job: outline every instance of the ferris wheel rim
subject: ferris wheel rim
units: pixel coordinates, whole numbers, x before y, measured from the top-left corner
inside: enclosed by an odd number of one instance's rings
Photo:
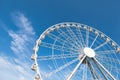
[[[41,39],[46,34],[47,31],[49,31],[51,29],[54,29],[50,31],[54,31],[55,30],[55,26],[63,25],[63,24],[77,24],[77,25],[83,25],[93,29],[99,32],[100,34],[102,34],[107,37],[108,39],[110,39],[110,41],[112,41],[119,48],[119,45],[109,37],[105,34],[104,33],[96,29],[89,26],[83,24],[77,23],[76,22],[64,22],[64,23],[59,23],[59,24],[56,24],[46,29],[40,36],[37,41],[41,41],[42,39]],[[37,64],[37,74],[39,74],[41,78],[40,70],[39,70],[38,63],[37,63],[37,58],[35,59],[35,64]],[[39,42],[36,42],[36,44],[35,47],[38,47],[39,46]],[[35,50],[35,55],[37,57],[37,52],[38,50]],[[41,79],[42,79],[42,78]]]

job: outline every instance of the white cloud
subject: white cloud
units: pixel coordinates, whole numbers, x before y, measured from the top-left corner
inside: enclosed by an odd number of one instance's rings
[[[12,18],[16,26],[20,28],[22,30],[27,32],[24,33],[33,34],[34,36],[35,33],[32,26],[30,21],[24,16],[24,14],[17,12],[12,14]]]
[[[8,33],[12,40],[11,39],[11,43],[10,47],[12,51],[13,51],[16,56],[13,56],[11,60],[8,59],[11,57],[0,57],[0,63],[1,61],[0,68],[0,75],[4,75],[1,77],[0,76],[0,80],[8,80],[8,79],[13,80],[33,80],[33,71],[30,69],[32,64],[30,58],[30,57],[32,54],[33,53],[32,48],[34,46],[35,38],[35,32],[31,23],[24,15],[24,14],[17,12],[18,13],[13,13],[12,15],[12,19],[13,19],[15,26],[16,24],[17,31],[12,30],[8,30]],[[7,79],[5,79],[6,77]]]
[[[33,47],[33,45],[35,41],[35,32],[32,26],[30,21],[23,15],[25,14],[19,13],[16,13],[12,14],[12,17],[14,22],[18,29],[18,31],[9,30],[8,32],[10,37],[12,38],[11,44],[11,48],[12,50],[18,57],[23,59],[24,57],[24,59],[29,58],[32,52],[32,49],[31,44]]]
[[[0,63],[1,61],[0,68],[0,80],[9,80],[7,79],[12,80],[32,80],[33,78],[32,79],[33,74],[31,73],[32,72],[27,69],[29,67],[24,67],[20,65],[16,65],[13,60],[15,59],[11,59],[9,58],[4,56],[0,56]]]

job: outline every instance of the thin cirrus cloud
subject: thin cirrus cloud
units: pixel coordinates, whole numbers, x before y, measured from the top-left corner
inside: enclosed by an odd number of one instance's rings
[[[16,65],[13,60],[14,59],[7,58],[9,57],[1,56],[0,57],[0,63],[1,61],[0,68],[0,73],[1,77],[0,75],[0,80],[9,80],[7,79],[14,80],[32,80],[32,78],[33,74],[29,72],[32,72],[30,71],[26,68],[21,65]]]
[[[0,75],[0,80],[9,80],[7,79],[12,80],[33,80],[34,73],[32,72],[30,68],[32,63],[31,64],[30,57],[32,53],[32,48],[35,41],[35,36],[36,38],[35,32],[31,23],[28,19],[23,13],[17,12],[18,13],[13,13],[12,15],[12,19],[14,23],[18,29],[17,31],[12,30],[12,29],[7,31],[12,40],[11,41],[10,49],[12,50],[15,55],[15,56],[10,57],[5,55],[4,56],[0,56],[0,63],[1,61],[0,67],[0,71],[1,69],[0,73],[1,77]]]
[[[19,13],[14,13],[13,15],[12,13],[12,18],[15,24],[19,30],[18,31],[14,31],[10,30],[8,32],[10,37],[12,38],[11,45],[10,47],[15,54],[18,55],[20,54],[22,57],[23,58],[30,58],[28,57],[32,54],[29,53],[31,53],[31,49],[30,45],[31,45],[35,44],[33,43],[35,40],[35,32],[32,26],[30,21],[23,15],[25,14]]]

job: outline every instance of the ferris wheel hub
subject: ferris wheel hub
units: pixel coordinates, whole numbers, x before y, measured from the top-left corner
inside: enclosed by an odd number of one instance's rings
[[[95,51],[92,49],[88,47],[85,47],[83,50],[85,55],[86,54],[89,58],[90,56],[90,58],[95,56]]]

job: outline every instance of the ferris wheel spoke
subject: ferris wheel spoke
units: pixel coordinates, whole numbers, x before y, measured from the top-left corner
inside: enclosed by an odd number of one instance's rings
[[[86,59],[85,61],[85,65],[83,65],[83,69],[81,69],[82,73],[82,80],[89,80],[87,77],[87,73],[88,69],[87,71],[88,64]],[[79,78],[80,78],[80,77],[79,76]]]
[[[51,33],[47,36],[54,40],[60,43],[61,44],[63,44],[65,41],[67,43],[66,46],[71,46],[76,45],[72,42],[70,42],[69,38],[64,39],[66,40],[60,38],[60,37],[57,36]],[[68,43],[69,41],[69,45]],[[62,35],[62,34],[61,33],[61,35]]]
[[[88,48],[89,44],[89,30],[87,28],[86,33],[86,45]]]
[[[68,62],[65,64],[59,67],[51,72],[46,74],[46,77],[49,77],[54,74],[64,69],[74,63],[80,59],[77,58],[73,60],[69,62]]]
[[[80,34],[78,29],[81,27],[75,29],[77,30],[73,31],[76,32],[76,35],[78,43],[82,46],[80,47],[84,47],[84,42],[83,44],[82,38]]]
[[[82,80],[87,80],[87,73],[88,69],[87,71],[87,65],[85,65],[85,71],[84,75],[85,73],[85,78]],[[88,62],[89,61],[85,60],[85,64],[88,64]]]
[[[99,61],[100,59],[101,64],[106,64],[103,66],[110,65],[108,66],[109,68],[112,63],[112,61],[109,61],[109,59],[101,57],[96,57]]]
[[[71,54],[64,54],[56,55],[44,56],[38,56],[37,59],[41,61],[42,60],[51,60],[56,59],[69,58],[74,58],[78,57],[79,54],[73,54],[75,53]]]
[[[64,40],[55,35],[51,33],[47,36],[54,40],[58,39],[57,40],[57,42],[61,43],[61,45],[63,41],[64,43]]]
[[[100,69],[96,66],[97,65],[92,58],[91,59],[88,59],[89,67],[91,67],[92,70],[93,70],[93,73],[94,73],[95,77],[97,78],[95,80],[98,79],[98,80],[102,80],[102,78],[101,75],[100,75],[98,70]],[[94,65],[93,64],[94,64]],[[98,70],[97,70],[98,69]]]
[[[98,33],[97,35],[94,39],[91,45],[90,44],[90,48],[93,46],[97,39],[99,35]]]
[[[54,45],[53,44],[45,42],[41,42],[41,46],[53,49],[57,50],[61,50],[62,48],[65,52],[69,52],[73,51],[78,52],[78,51],[72,48],[68,48],[57,45],[52,46]]]
[[[95,48],[93,49],[96,50],[102,47],[108,43],[109,42],[105,42],[101,44]]]
[[[67,41],[69,39],[67,39],[63,41],[61,46],[61,50],[63,53],[66,49],[64,48],[71,49],[70,53],[73,51],[71,50],[75,51],[78,51],[77,46],[76,48],[74,44],[71,44],[69,45],[67,44],[71,42]],[[54,49],[54,46],[57,40],[58,39],[56,39],[53,44],[52,49]],[[75,53],[76,53],[77,52],[75,52]]]
[[[64,39],[68,38],[68,42],[70,42],[71,44],[71,42],[75,45],[76,45],[77,48],[79,48],[79,45],[69,36],[67,36],[69,35],[62,30],[60,29],[56,31],[60,34],[64,34],[62,35],[61,35]]]
[[[117,65],[115,66],[111,65],[109,62],[103,61],[101,63],[106,65],[104,66],[108,66],[110,70],[112,67],[112,70],[116,73],[118,73],[116,75],[120,73],[120,70]],[[97,59],[101,59],[105,60],[107,59],[99,58]],[[109,61],[109,60],[108,59],[108,61]]]
[[[115,54],[116,52],[116,50],[104,50],[100,51],[96,51],[96,54]]]
[[[77,35],[76,35],[78,39],[79,43],[81,46],[82,47],[84,47],[79,34],[78,29],[77,27],[76,30]]]
[[[94,80],[99,79],[97,80],[102,80],[100,76],[98,74],[94,69],[90,62],[90,59],[88,62],[88,66],[90,69],[90,71],[94,79]]]
[[[113,62],[119,64],[120,64],[120,60],[112,58],[113,57],[109,58],[111,57],[99,56],[98,58],[111,62]]]
[[[82,32],[81,31],[79,27],[77,30],[77,31],[79,35],[81,42],[83,45],[83,47],[85,47],[85,43]]]
[[[100,63],[106,64],[105,65],[110,67],[111,68],[117,73],[119,74],[120,73],[120,69],[117,68],[119,67],[113,66],[111,65],[104,61]]]
[[[83,65],[82,69],[80,69],[82,72],[82,74],[85,74],[85,65]],[[85,80],[85,75],[82,75],[82,80]],[[81,68],[81,67],[80,66],[80,68]]]
[[[109,37],[100,31],[96,29],[83,24],[76,23],[70,22],[72,23],[67,22],[66,23],[62,23],[54,25],[45,30],[36,41],[35,47],[33,48],[34,52],[34,53],[31,57],[31,59],[35,62],[33,66],[32,65],[32,70],[35,70],[38,76],[36,78],[36,74],[34,79],[47,79],[64,80],[119,80],[120,76],[120,68],[119,70],[120,64],[120,53],[119,55],[120,50],[120,46],[114,41]],[[40,69],[42,65],[46,71],[40,72]],[[44,73],[47,72],[49,73]],[[40,47],[40,51],[39,49]],[[88,47],[88,51],[87,49]]]
[[[66,28],[72,39],[77,43],[79,47],[83,47],[82,46],[80,42],[77,37],[71,29],[69,26],[68,28]]]
[[[104,72],[100,67],[95,61],[94,59],[93,61],[97,67],[98,69],[101,73],[105,79],[105,80],[109,80],[108,79]],[[101,80],[102,80],[102,79],[101,78]]]
[[[116,80],[114,77],[103,65],[94,57],[93,60],[95,60],[101,67],[113,80]]]
[[[80,66],[83,61],[86,57],[86,55],[83,56],[83,57],[77,65],[70,74],[67,79],[68,80],[70,80],[76,72],[77,70]]]

